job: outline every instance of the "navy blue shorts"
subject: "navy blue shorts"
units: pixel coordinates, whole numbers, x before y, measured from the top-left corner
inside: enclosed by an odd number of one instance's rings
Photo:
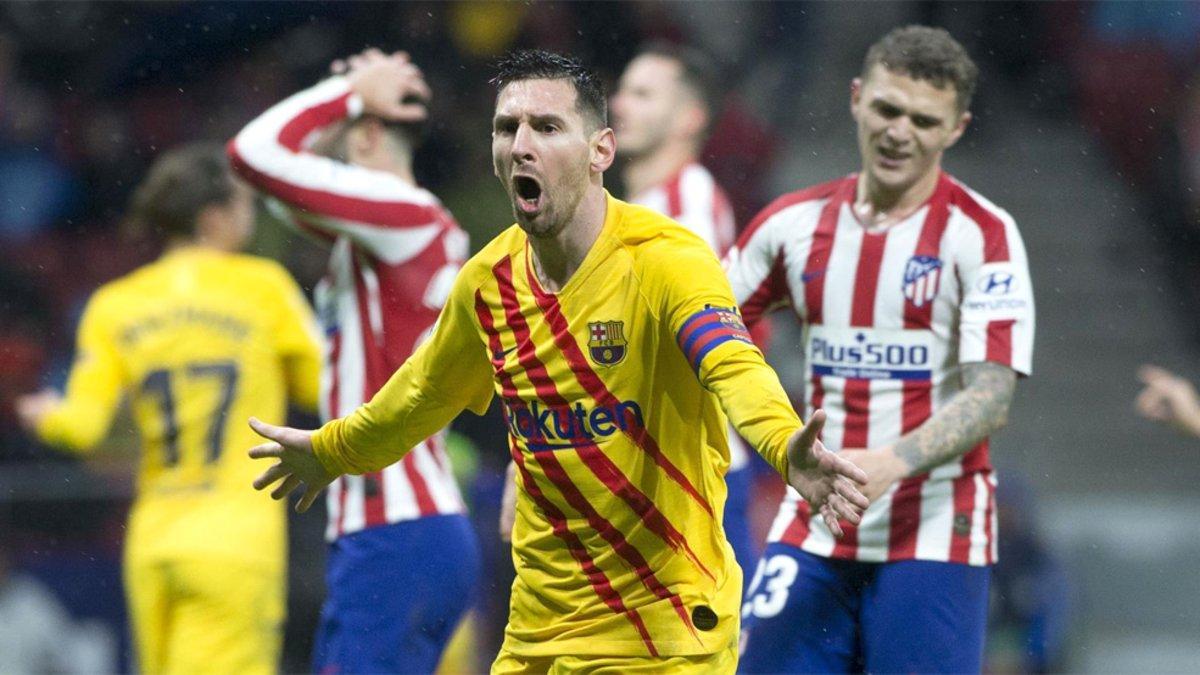
[[[728,493],[723,516],[725,534],[734,551],[735,557],[743,572],[743,592],[749,583],[758,558],[750,530],[748,511],[752,491],[753,472],[748,466],[734,471],[728,472],[725,477]]]
[[[480,572],[480,557],[476,535],[464,515],[444,515],[386,525],[343,536],[330,545],[327,572],[327,597],[323,606],[314,651],[314,672],[325,674],[352,673],[433,673],[444,649],[462,617],[475,599]]]
[[[977,673],[981,671],[991,568],[949,563],[910,560],[887,563],[867,563],[824,558],[783,543],[768,544],[743,607],[743,651],[739,665],[739,673],[833,673],[864,672]]]

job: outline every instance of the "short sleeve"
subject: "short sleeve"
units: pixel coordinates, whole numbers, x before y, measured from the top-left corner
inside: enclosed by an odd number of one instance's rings
[[[959,336],[959,360],[961,364],[987,361],[1007,366],[1022,375],[1031,375],[1035,320],[1034,297],[1026,252],[1016,225],[1006,213],[992,219],[964,226],[956,246],[956,268],[961,281],[961,294]]]

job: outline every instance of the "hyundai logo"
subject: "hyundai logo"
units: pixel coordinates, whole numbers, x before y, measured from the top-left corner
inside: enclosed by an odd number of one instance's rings
[[[994,272],[982,278],[976,284],[978,290],[989,295],[1004,295],[1011,292],[1014,284],[1014,274],[1007,272]]]

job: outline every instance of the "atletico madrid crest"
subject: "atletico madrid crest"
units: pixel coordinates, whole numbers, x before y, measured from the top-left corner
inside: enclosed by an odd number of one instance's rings
[[[918,255],[910,258],[905,269],[903,291],[906,298],[918,308],[933,300],[937,293],[942,265],[942,261],[938,258],[932,256]]]
[[[591,358],[597,365],[606,366],[614,365],[622,361],[626,354],[627,341],[624,335],[623,321],[588,322],[589,332],[589,338],[588,345]]]

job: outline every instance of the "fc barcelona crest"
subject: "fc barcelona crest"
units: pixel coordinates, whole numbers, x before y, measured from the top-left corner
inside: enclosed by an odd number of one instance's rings
[[[591,358],[597,365],[608,366],[615,365],[623,360],[626,354],[627,341],[624,335],[623,321],[588,322],[589,332],[589,339],[588,344]]]
[[[937,293],[941,274],[942,260],[932,256],[918,255],[910,258],[905,269],[903,288],[904,296],[918,308],[933,300]]]

